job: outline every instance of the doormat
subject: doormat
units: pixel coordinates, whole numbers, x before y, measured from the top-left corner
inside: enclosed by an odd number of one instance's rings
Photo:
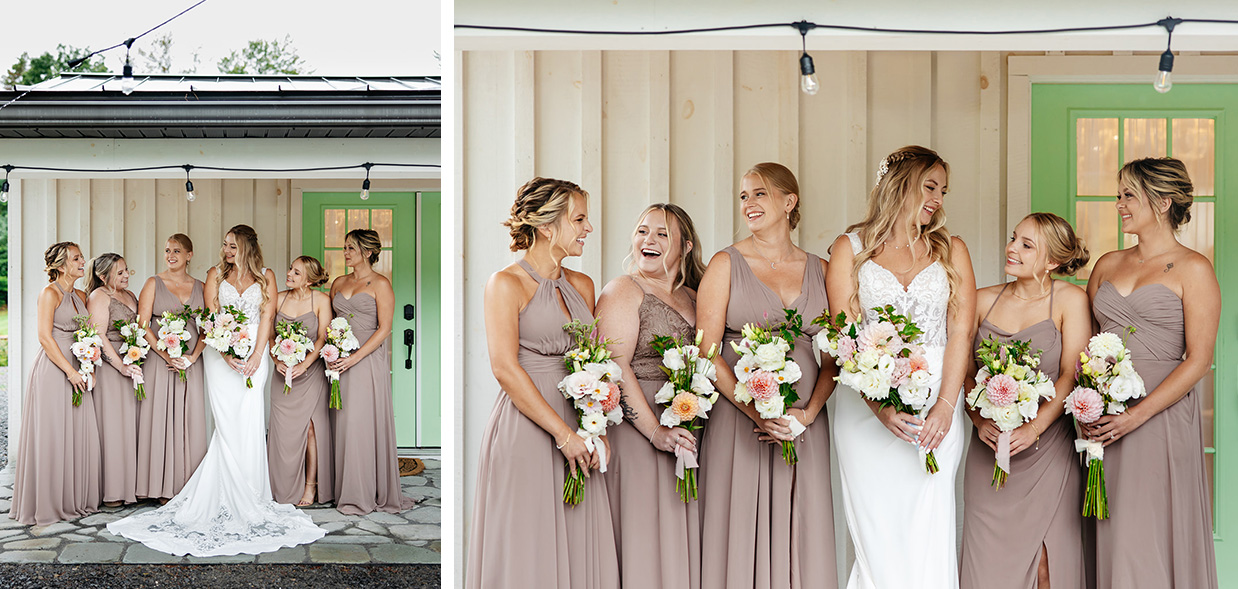
[[[399,460],[399,472],[401,477],[419,475],[424,471],[425,465],[421,459],[414,458],[400,457]]]

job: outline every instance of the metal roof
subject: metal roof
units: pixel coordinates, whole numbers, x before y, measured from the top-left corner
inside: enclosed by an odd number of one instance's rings
[[[439,138],[441,128],[441,78],[432,77],[347,78],[343,77],[225,75],[137,75],[135,89],[127,96],[120,91],[121,77],[113,73],[69,74],[34,85],[0,92],[0,104],[22,97],[0,111],[0,138],[257,138],[348,137]]]

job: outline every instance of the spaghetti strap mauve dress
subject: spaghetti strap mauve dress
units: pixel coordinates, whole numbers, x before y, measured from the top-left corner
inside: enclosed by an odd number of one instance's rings
[[[293,379],[289,393],[284,394],[284,378],[275,371],[270,386],[270,415],[268,429],[268,466],[274,501],[281,503],[297,503],[304,494],[306,480],[306,456],[310,423],[314,427],[317,455],[317,502],[324,503],[334,500],[334,472],[328,404],[329,387],[323,361],[320,357],[300,376]],[[290,317],[282,312],[277,312],[276,321],[301,322],[306,328],[308,337],[315,339],[318,332],[318,317],[312,310],[297,317]]]
[[[186,380],[182,382],[175,371],[170,371],[160,355],[152,350],[143,365],[147,398],[139,403],[137,482],[136,493],[138,497],[169,499],[179,493],[205,456],[208,447],[203,372],[201,358],[186,369]],[[149,328],[157,334],[159,328],[158,321],[164,312],[181,313],[187,303],[191,309],[205,308],[203,282],[195,280],[188,303],[182,301],[169,291],[161,278],[154,276],[155,292]],[[190,332],[189,354],[197,347],[199,333],[196,319],[191,317],[186,323],[186,331]]]
[[[1074,446],[1075,433],[1070,415],[1063,415],[1042,432],[1038,443],[1010,458],[1011,470],[1004,487],[998,490],[991,486],[995,452],[978,437],[978,429],[973,428],[965,465],[963,547],[959,584],[964,589],[1036,589],[1042,544],[1047,551],[1051,587],[1055,589],[1083,589],[1086,585],[1083,545],[1082,493],[1084,478]],[[973,342],[973,350],[991,335],[1001,342],[1017,340],[1029,341],[1031,350],[1041,352],[1039,370],[1055,382],[1061,372],[1062,337],[1052,318],[1053,293],[1051,291],[1049,317],[1018,332],[1010,333],[990,323],[986,312]]]
[[[132,379],[123,375],[106,360],[96,368],[97,381],[94,393],[94,399],[99,427],[102,462],[101,468],[102,482],[102,502],[121,501],[125,503],[136,503],[138,420],[138,404]],[[109,323],[104,334],[107,342],[118,355],[123,339],[113,322],[120,320],[131,322],[136,316],[136,312],[114,298],[109,298]],[[157,355],[152,352],[147,357]]]
[[[16,475],[9,517],[25,525],[44,525],[77,518],[95,512],[101,502],[100,475],[101,459],[99,433],[92,391],[83,392],[80,406],[72,406],[72,387],[62,370],[52,362],[40,345],[31,371],[23,404],[22,423],[16,459]],[[70,350],[77,326],[72,317],[87,314],[86,304],[70,289],[54,311],[52,335],[65,358],[75,367],[79,364]]]
[[[415,502],[402,494],[399,475],[388,342],[384,343],[342,374],[340,378],[342,409],[331,411],[331,424],[334,442],[334,493],[337,509],[343,514],[362,515],[377,511],[396,513],[411,508]],[[346,317],[358,341],[363,346],[378,328],[377,303],[370,294],[357,292],[351,297],[335,296],[332,302],[336,317]]]
[[[656,449],[631,423],[626,421],[609,429],[607,434],[614,456],[606,477],[619,553],[622,585],[631,587],[677,589],[694,589],[701,586],[699,501],[683,502],[676,489],[676,455]],[[662,357],[651,346],[654,337],[659,335],[680,337],[690,342],[696,333],[693,326],[676,310],[651,293],[645,293],[638,310],[639,330],[635,349],[630,363],[637,380],[638,389],[625,382],[629,394],[642,392],[656,419],[664,411],[654,400],[656,393],[668,381],[661,369]]]
[[[761,442],[753,431],[755,424],[731,402],[721,398],[712,410],[703,438],[699,471],[702,530],[702,587],[735,589],[834,588],[837,584],[831,474],[829,422],[824,410],[795,443],[799,463],[789,467],[782,458],[780,445]],[[744,323],[780,322],[785,318],[781,299],[755,276],[740,252],[730,245],[730,292],[722,352],[725,362],[733,367],[739,358],[729,344],[740,339]],[[815,385],[819,369],[811,339],[821,328],[808,324],[828,307],[824,276],[818,256],[808,253],[800,295],[791,305],[804,317],[804,332],[790,355],[803,371],[796,388],[800,398],[793,407],[806,407]]]
[[[520,412],[506,393],[501,390],[482,437],[464,586],[470,589],[502,587],[514,589],[615,589],[621,586],[605,475],[594,469],[586,482],[583,502],[573,507],[563,502],[563,484],[566,476],[565,461],[552,436]],[[547,403],[570,425],[577,424],[577,411],[556,387],[567,373],[563,355],[574,346],[573,338],[561,328],[570,319],[565,316],[556,293],[560,293],[572,320],[590,321],[594,318],[584,300],[565,277],[553,280],[541,277],[523,260],[517,263],[540,284],[519,318],[519,362]]]
[[[1097,587],[1203,589],[1218,587],[1208,482],[1205,470],[1201,394],[1195,387],[1181,399],[1105,448],[1104,463],[1110,518],[1096,522],[1097,566]],[[1092,300],[1093,313],[1102,331],[1125,336],[1128,326],[1137,328],[1126,340],[1135,368],[1150,395],[1181,362],[1186,349],[1183,303],[1169,288],[1158,283],[1141,287],[1123,297],[1110,282],[1103,282]]]

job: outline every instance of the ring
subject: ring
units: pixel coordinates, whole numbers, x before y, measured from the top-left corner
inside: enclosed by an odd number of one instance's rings
[[[1110,440],[1115,439],[1116,435],[1116,432],[1111,432]]]

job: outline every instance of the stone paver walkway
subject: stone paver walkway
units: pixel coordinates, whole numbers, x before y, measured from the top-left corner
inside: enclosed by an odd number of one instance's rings
[[[316,523],[328,531],[327,536],[311,544],[286,548],[266,554],[217,557],[179,557],[152,550],[139,543],[108,533],[105,525],[136,512],[155,509],[153,501],[117,508],[101,507],[99,512],[76,520],[41,526],[26,526],[8,518],[13,488],[13,474],[0,472],[0,563],[128,563],[137,564],[284,563],[317,564],[412,563],[439,564],[441,555],[441,463],[437,460],[425,460],[426,468],[423,474],[401,478],[403,493],[419,501],[414,508],[399,514],[377,512],[362,516],[344,515],[328,505],[304,509]]]

